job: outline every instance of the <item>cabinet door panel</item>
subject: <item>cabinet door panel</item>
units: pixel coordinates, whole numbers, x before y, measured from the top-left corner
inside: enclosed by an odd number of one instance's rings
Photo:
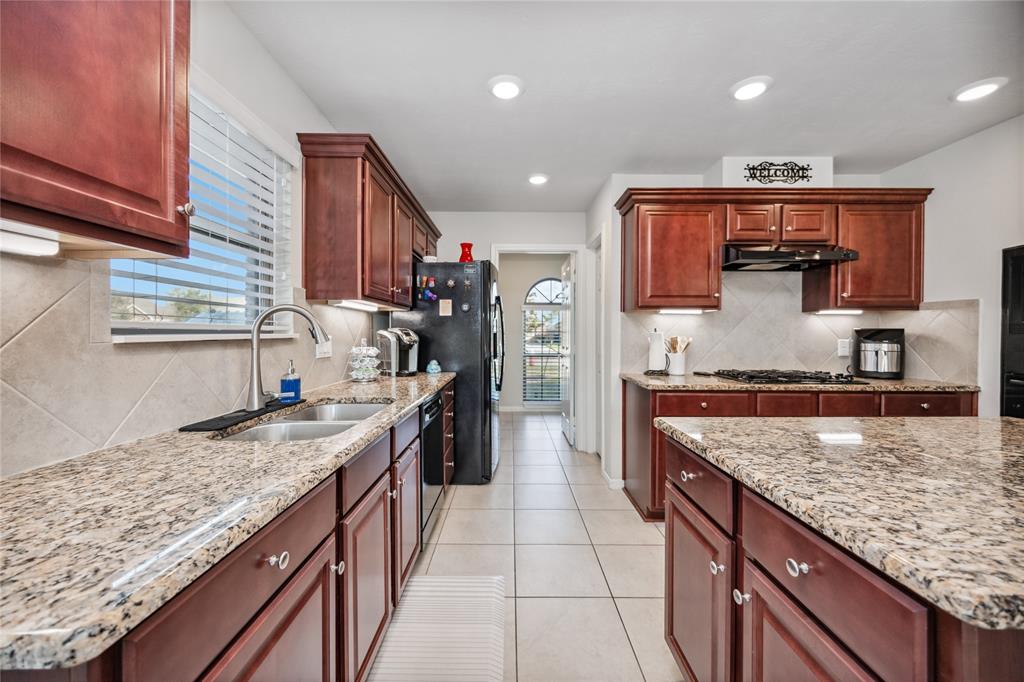
[[[732,659],[733,609],[730,602],[733,570],[734,543],[677,491],[672,483],[666,483],[666,492],[666,641],[682,671],[692,679],[703,681],[725,681],[731,679]],[[712,562],[716,565],[716,575],[711,572]]]
[[[726,242],[766,242],[774,240],[778,233],[777,205],[773,204],[729,204],[727,208],[726,235]]]
[[[188,221],[175,210],[188,199],[188,104],[189,2],[156,2],[6,2],[0,3],[0,76],[5,86],[0,108],[0,195],[4,200],[43,211],[41,223],[47,215],[59,215],[54,227],[114,241],[118,231],[187,247]],[[80,230],[65,217],[82,221]]]
[[[742,621],[742,668],[740,678],[745,682],[754,682],[842,680],[855,680],[868,681],[877,679],[850,655],[748,560],[744,559],[740,592],[750,597],[741,607]]]
[[[718,308],[720,303],[721,259],[720,247],[722,242],[725,207],[721,205],[664,206],[645,205],[639,207],[637,227],[638,245],[637,251],[638,303],[639,307],[695,307]]]
[[[393,519],[393,594],[393,604],[397,606],[404,586],[411,574],[420,550],[421,509],[420,504],[420,444],[417,439],[392,466],[392,489],[398,493],[392,503]]]
[[[405,202],[400,199],[396,198],[395,209],[395,231],[393,260],[394,260],[394,291],[393,300],[396,305],[407,306],[412,305],[413,256],[414,220],[411,212]]]
[[[841,205],[839,209],[838,244],[859,252],[859,260],[841,263],[837,267],[838,299],[835,303],[838,307],[867,308],[918,308],[921,298],[922,256],[922,205]]]
[[[836,226],[835,222],[836,208],[833,204],[797,204],[795,205],[783,205],[781,212],[781,240],[785,242],[797,242],[836,243]]]
[[[332,567],[335,562],[336,544],[333,531],[306,564],[254,619],[238,638],[201,679],[205,682],[236,680],[259,682],[274,682],[285,679],[306,682],[333,682],[336,677],[336,594],[337,576]]]
[[[791,417],[818,416],[817,394],[813,393],[791,392],[758,392],[756,399],[756,416],[779,417]]]
[[[343,681],[350,682],[365,679],[390,617],[391,601],[390,477],[384,476],[341,521],[341,559],[346,563],[342,579],[342,659]]]
[[[366,296],[388,304],[392,302],[394,281],[392,260],[393,254],[394,193],[387,181],[369,164],[366,182],[365,215],[363,233],[363,289]]]

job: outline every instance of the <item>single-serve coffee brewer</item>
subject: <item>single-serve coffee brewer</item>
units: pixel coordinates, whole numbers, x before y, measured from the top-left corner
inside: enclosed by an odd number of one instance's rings
[[[414,376],[417,372],[419,339],[417,334],[408,328],[389,328],[377,332],[378,342],[385,364],[385,371],[392,376]]]
[[[905,334],[903,329],[893,328],[865,328],[863,329],[854,329],[851,347],[851,356],[852,364],[850,370],[853,376],[882,379],[902,379],[904,375],[904,358]]]

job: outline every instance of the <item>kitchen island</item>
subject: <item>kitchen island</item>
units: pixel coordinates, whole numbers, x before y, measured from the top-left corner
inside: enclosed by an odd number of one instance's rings
[[[0,583],[0,670],[71,668],[103,654],[112,667],[89,668],[89,679],[132,679],[130,665],[146,663],[109,654],[112,648],[188,587],[205,580],[239,555],[235,549],[251,548],[231,582],[212,585],[206,596],[238,590],[247,597],[265,588],[270,595],[288,576],[302,574],[300,547],[338,575],[345,571],[334,552],[334,528],[341,526],[338,544],[345,545],[344,514],[371,513],[386,537],[402,499],[386,471],[401,471],[402,455],[418,461],[419,405],[444,390],[446,402],[454,374],[445,373],[356,384],[341,381],[306,393],[306,401],[217,433],[169,432],[104,449],[0,481]],[[335,436],[291,442],[226,441],[224,437],[306,407],[329,402],[382,404],[381,410]],[[375,541],[382,552],[378,565],[391,560],[390,544]],[[197,649],[176,652],[180,662],[200,657]],[[419,481],[403,488],[418,501]],[[406,538],[404,547],[419,547],[419,535]],[[244,570],[254,572],[254,586],[247,586]],[[268,532],[266,548],[251,544]],[[196,633],[203,633],[205,623],[191,623]],[[358,580],[354,566],[344,580]],[[334,586],[325,582],[325,594],[334,594]],[[379,582],[390,587],[391,580],[378,575]],[[358,589],[352,582],[338,591]],[[346,559],[344,545],[336,553]],[[312,538],[313,529],[326,529]]]
[[[666,498],[666,638],[681,667],[700,679],[728,679],[734,663],[772,678],[772,673],[815,664],[835,677],[863,679],[1015,680],[1024,677],[1024,421],[1011,419],[945,418],[658,418],[653,422],[668,447]]]

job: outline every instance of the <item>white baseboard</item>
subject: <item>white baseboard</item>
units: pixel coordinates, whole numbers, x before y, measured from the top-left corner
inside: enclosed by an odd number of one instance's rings
[[[614,479],[610,478],[608,474],[605,470],[603,466],[603,457],[602,462],[601,471],[602,475],[605,479],[610,489],[624,489],[624,479]]]

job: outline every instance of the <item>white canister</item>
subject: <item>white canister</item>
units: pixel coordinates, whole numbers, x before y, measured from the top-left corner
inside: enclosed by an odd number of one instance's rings
[[[681,376],[685,374],[685,353],[680,352],[680,353],[667,353],[668,365],[667,370],[669,375],[674,376]]]

